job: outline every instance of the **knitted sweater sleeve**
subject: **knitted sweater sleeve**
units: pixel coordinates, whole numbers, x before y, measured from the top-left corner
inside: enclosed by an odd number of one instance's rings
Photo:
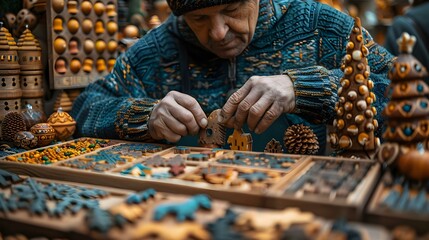
[[[314,66],[296,69],[290,69],[283,72],[292,79],[295,89],[296,105],[294,113],[298,114],[311,122],[320,123],[332,124],[335,114],[335,104],[338,99],[337,90],[339,86],[343,73],[338,67],[329,68],[327,63],[322,60],[319,66]],[[367,59],[371,71],[370,78],[374,83],[373,91],[376,96],[376,100],[373,105],[377,110],[377,114],[376,118],[382,127],[383,121],[381,117],[381,113],[387,103],[388,98],[384,93],[390,82],[387,78],[387,74],[393,60],[393,56],[382,47],[375,43],[367,31],[363,30],[366,45],[369,51]],[[348,41],[345,37],[342,51],[339,51],[337,66],[340,66],[341,60],[345,53],[345,45]],[[376,135],[381,136],[381,127]]]
[[[75,100],[71,114],[77,120],[77,136],[85,136],[105,138],[117,138],[131,140],[147,140],[151,138],[148,132],[148,119],[153,107],[158,100],[148,97],[143,84],[144,80],[153,79],[154,64],[157,60],[156,53],[156,44],[148,38],[142,39],[124,54],[117,58],[116,63],[112,72],[103,78],[91,83],[79,97]],[[138,69],[131,67],[136,65]]]

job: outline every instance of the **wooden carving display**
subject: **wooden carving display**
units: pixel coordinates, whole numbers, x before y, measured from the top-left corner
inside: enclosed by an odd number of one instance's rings
[[[17,44],[18,48],[19,59],[19,63],[21,68],[20,79],[20,84],[22,91],[22,105],[30,104],[36,109],[43,111],[43,107],[42,100],[44,93],[43,88],[43,68],[42,61],[41,57],[42,53],[39,42],[32,33],[29,29],[26,29],[20,37]]]
[[[199,145],[206,147],[222,147],[225,143],[225,127],[220,124],[218,120],[218,116],[219,116],[221,110],[217,109],[210,114],[208,118],[208,124],[206,128],[201,130],[200,132],[199,139]]]
[[[382,146],[378,154],[379,160],[389,163],[396,163],[400,171],[406,175],[414,179],[424,179],[429,178],[429,156],[427,143],[429,135],[429,101],[426,96],[429,94],[429,88],[423,79],[428,76],[427,70],[418,60],[411,55],[416,39],[416,38],[404,32],[398,41],[400,54],[389,73],[389,77],[391,80],[390,88],[392,93],[391,100],[383,111],[383,115],[386,119],[386,129],[382,137],[387,141]]]
[[[18,57],[17,48],[16,44],[9,32],[6,28],[2,27],[2,23],[0,23],[0,91],[0,122],[2,121],[7,113],[14,111],[20,111],[21,107],[21,99],[22,93],[19,82],[20,66],[18,61]]]
[[[242,133],[244,132],[240,129],[241,130],[234,129],[234,130],[233,134],[229,136],[227,142],[229,143],[231,150],[250,151],[252,151],[252,138],[251,134],[247,133]]]
[[[118,26],[116,6],[117,1],[99,0],[53,0],[48,2],[46,9],[47,17],[49,64],[50,84],[53,89],[66,89],[84,87],[96,79],[107,74],[110,69],[110,65],[116,60],[117,52],[117,38]]]
[[[369,78],[370,72],[367,59],[368,50],[364,44],[360,19],[356,18],[346,50],[347,53],[341,68],[345,74],[340,81],[341,85],[338,90],[338,95],[339,99],[335,107],[337,118],[333,121],[333,125],[336,131],[330,134],[330,141],[333,147],[340,155],[347,156],[354,156],[362,158],[368,158],[368,154],[376,150],[380,144],[380,140],[374,136],[374,131],[378,126],[378,121],[373,117],[377,114],[375,107],[371,106],[375,100],[375,94],[371,91],[374,85]]]

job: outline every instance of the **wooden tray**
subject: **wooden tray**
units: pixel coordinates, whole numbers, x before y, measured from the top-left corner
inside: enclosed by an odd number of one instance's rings
[[[270,189],[267,194],[266,207],[283,208],[287,206],[293,206],[301,208],[303,210],[311,211],[321,216],[329,218],[334,218],[345,217],[352,220],[359,220],[362,218],[363,210],[379,178],[380,167],[377,163],[367,160],[356,160],[343,158],[323,157],[315,156],[307,159],[277,184]],[[332,174],[334,178],[337,174],[341,174],[345,183],[350,177],[344,172],[339,171],[335,169],[328,171],[324,171],[314,168],[323,165],[327,168],[339,163],[344,164],[345,168],[347,163],[357,166],[370,164],[370,166],[363,178],[355,185],[354,189],[347,196],[341,197],[337,197],[336,192],[322,186],[327,181],[322,181],[318,173],[327,175]],[[310,175],[303,175],[312,168],[314,172]],[[336,184],[346,185],[340,181]],[[307,176],[311,177],[301,182]],[[304,184],[312,181],[314,184]]]
[[[387,178],[391,178],[390,173],[386,172],[383,176],[382,180],[379,182],[366,210],[365,220],[369,222],[383,225],[389,228],[393,228],[400,225],[407,225],[417,230],[418,233],[427,235],[429,223],[429,211],[428,207],[429,197],[426,189],[426,198],[423,209],[411,211],[406,209],[402,210],[393,210],[389,207],[383,205],[382,203],[393,188],[398,190],[399,193],[397,203],[399,203],[402,194],[404,185],[400,186],[397,185],[392,187],[385,184],[385,181],[388,181]],[[409,196],[402,199],[405,205],[409,204],[411,200],[419,194],[421,190],[409,184]]]

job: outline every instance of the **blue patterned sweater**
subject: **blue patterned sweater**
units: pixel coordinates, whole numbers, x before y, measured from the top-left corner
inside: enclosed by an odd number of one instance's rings
[[[335,116],[334,107],[337,100],[337,90],[342,73],[339,68],[353,24],[352,18],[325,5],[311,1],[291,0],[260,0],[260,10],[255,34],[249,46],[235,59],[221,59],[202,48],[197,39],[181,17],[171,16],[165,23],[149,32],[125,53],[118,58],[113,70],[109,75],[90,84],[74,103],[71,115],[77,120],[77,135],[134,140],[150,140],[147,128],[147,121],[154,104],[172,90],[184,92],[194,97],[200,104],[207,115],[212,111],[222,107],[227,99],[227,92],[233,87],[241,87],[252,75],[269,75],[288,74],[294,83],[296,99],[296,107],[293,114],[284,114],[263,134],[253,136],[254,150],[261,151],[269,140],[273,137],[281,141],[285,130],[290,123],[305,123],[311,126],[318,136],[322,151],[325,143],[326,124],[331,124]],[[366,45],[370,52],[368,57],[376,98],[375,106],[380,114],[387,101],[384,92],[389,83],[387,73],[393,58],[386,50],[375,43],[368,33],[364,31]],[[188,141],[179,144],[192,145]],[[377,116],[381,127],[383,121]]]

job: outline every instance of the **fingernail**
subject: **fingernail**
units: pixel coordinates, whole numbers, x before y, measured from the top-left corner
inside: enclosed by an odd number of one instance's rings
[[[221,123],[222,121],[223,123],[223,119],[224,119],[222,115],[218,114],[217,121]]]
[[[201,119],[200,124],[201,127],[205,128],[208,124],[208,120],[206,118],[202,118],[204,119]]]

